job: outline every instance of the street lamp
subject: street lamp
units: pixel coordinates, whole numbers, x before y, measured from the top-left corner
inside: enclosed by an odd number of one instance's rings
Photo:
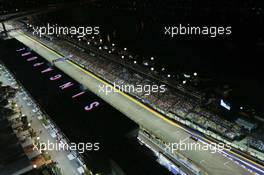
[[[154,57],[149,58],[153,61],[154,59]]]
[[[169,74],[166,76],[169,78],[172,76]]]
[[[197,76],[198,75],[197,72],[194,72],[194,76]]]

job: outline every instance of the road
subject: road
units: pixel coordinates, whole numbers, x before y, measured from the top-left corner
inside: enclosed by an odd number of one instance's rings
[[[99,86],[107,84],[106,82],[95,75],[85,70],[69,61],[59,62],[55,63],[56,67],[57,67],[77,81],[84,85],[91,91],[95,93],[107,102],[133,120],[163,140],[168,143],[179,143],[182,139],[187,143],[191,143],[194,141],[188,138],[194,134],[187,129],[169,120],[165,117],[129,96],[121,92],[113,92],[106,95],[103,93],[99,93]],[[227,151],[212,153],[207,150],[186,150],[180,152],[205,170],[211,175],[249,175],[253,172],[260,174],[264,174],[263,166],[257,164],[247,159],[232,152]],[[20,32],[14,31],[10,35],[26,45],[50,62],[55,59],[62,57],[61,55],[46,47],[37,41]],[[198,144],[207,144],[209,141],[199,136]],[[251,168],[251,172],[247,170]]]
[[[52,131],[50,130],[52,129],[45,129],[38,117],[42,115],[42,113],[38,111],[32,111],[36,108],[34,103],[28,94],[23,90],[19,90],[14,99],[19,108],[20,108],[21,112],[27,116],[28,121],[32,121],[31,123],[31,127],[36,131],[37,135],[40,139],[39,141],[42,143],[48,143],[48,141],[52,143],[54,143],[58,142],[56,139],[51,136]],[[79,175],[79,173],[76,169],[80,167],[79,166],[77,162],[76,159],[70,160],[68,159],[69,151],[63,150],[58,151],[54,150],[49,150],[51,151],[47,151],[53,161],[59,162],[58,167],[61,168],[61,171],[63,175]],[[12,87],[16,86],[15,82],[9,80],[3,74],[1,75],[0,76],[0,81],[3,82],[3,85],[8,85]]]

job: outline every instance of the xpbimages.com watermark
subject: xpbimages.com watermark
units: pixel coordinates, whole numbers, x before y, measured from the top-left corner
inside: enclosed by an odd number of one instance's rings
[[[232,27],[230,26],[192,26],[188,24],[187,25],[179,24],[180,25],[172,26],[165,26],[164,29],[164,35],[166,35],[172,37],[172,38],[181,35],[193,35],[191,36],[199,35],[210,36],[208,37],[214,38],[220,36],[227,36],[232,34]]]
[[[105,95],[108,95],[109,93],[123,91],[121,92],[132,93],[142,93],[145,95],[149,95],[152,93],[164,93],[166,90],[165,85],[148,85],[136,84],[138,85],[127,84],[119,85],[114,82],[113,86],[107,85],[99,85],[99,93],[105,93]]]
[[[61,141],[62,142],[56,143],[50,142],[49,140],[46,142],[40,142],[37,144],[33,144],[33,150],[36,150],[41,152],[46,151],[76,151],[80,153],[84,153],[86,151],[97,151],[101,148],[99,146],[100,144],[98,142],[94,143],[89,143],[91,142],[85,143],[76,143],[72,142],[68,144],[65,143]]]
[[[168,143],[164,146],[166,146],[165,151],[170,153],[174,153],[176,151],[184,151],[188,150],[199,151],[209,151],[212,153],[221,152],[224,150],[231,150],[231,146],[227,144],[221,143],[215,143],[205,144],[197,142],[185,142],[186,138],[185,140],[180,140],[179,142],[169,143]]]
[[[52,25],[48,23],[47,22],[47,26],[32,26],[33,30],[33,35],[37,35],[40,37],[42,37],[44,35],[77,35],[78,38],[81,38],[87,35],[97,35],[100,33],[99,26],[93,26],[95,27],[89,26],[85,27],[81,26],[77,27],[73,26],[70,27],[66,26],[59,26],[56,24]]]

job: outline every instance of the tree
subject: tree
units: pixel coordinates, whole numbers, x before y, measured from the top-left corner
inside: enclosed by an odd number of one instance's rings
[[[9,117],[15,114],[15,112],[11,109],[3,107],[4,108],[0,108],[0,115],[7,117]]]

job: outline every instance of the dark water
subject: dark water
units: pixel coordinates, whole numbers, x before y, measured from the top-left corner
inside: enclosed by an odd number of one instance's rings
[[[72,100],[72,96],[80,92],[82,89],[79,84],[56,68],[53,71],[42,74],[41,71],[49,67],[49,64],[42,58],[33,52],[29,56],[23,57],[15,50],[24,47],[24,46],[15,40],[0,42],[1,50],[1,59],[23,85],[51,118],[58,125],[65,135],[69,138],[71,142],[80,143],[92,143],[99,142],[100,151],[87,151],[83,155],[89,166],[96,171],[108,172],[110,166],[109,159],[116,161],[127,174],[151,175],[154,174],[171,174],[155,161],[155,156],[147,149],[136,142],[136,138],[138,129],[138,125],[113,108],[91,92],[86,89],[85,94]],[[99,106],[89,111],[84,110],[85,106],[95,101],[99,102]],[[58,86],[71,81],[74,85],[65,90],[61,90]],[[56,81],[51,81],[50,77],[61,73],[62,78]],[[38,56],[37,60],[29,62],[25,60],[33,56]],[[43,62],[46,63],[38,67],[33,67],[33,63]],[[130,135],[131,131],[134,135]],[[130,134],[129,138],[126,134]]]
[[[235,102],[237,106],[250,106],[255,107],[260,111],[264,111],[264,106],[263,102],[264,94],[262,90],[264,86],[262,74],[263,75],[262,61],[261,57],[264,53],[263,44],[261,46],[259,38],[263,35],[262,30],[264,25],[261,16],[257,15],[250,11],[240,12],[235,6],[224,14],[218,13],[216,9],[210,13],[203,13],[197,9],[190,11],[179,8],[173,11],[173,14],[161,15],[160,8],[156,7],[143,8],[135,11],[121,8],[95,7],[86,5],[62,10],[37,17],[43,22],[56,23],[60,25],[85,26],[100,26],[101,36],[106,43],[114,42],[121,48],[126,47],[131,51],[148,59],[152,56],[156,58],[154,64],[158,67],[166,67],[169,73],[173,74],[198,72],[201,77],[205,80],[203,87],[220,87],[226,84],[230,84],[233,90],[228,100]],[[214,38],[198,36],[186,36],[178,38],[169,38],[164,35],[164,26],[181,24],[216,26],[232,26],[232,35]],[[165,14],[171,12],[165,10],[170,7],[165,6],[163,12]]]

